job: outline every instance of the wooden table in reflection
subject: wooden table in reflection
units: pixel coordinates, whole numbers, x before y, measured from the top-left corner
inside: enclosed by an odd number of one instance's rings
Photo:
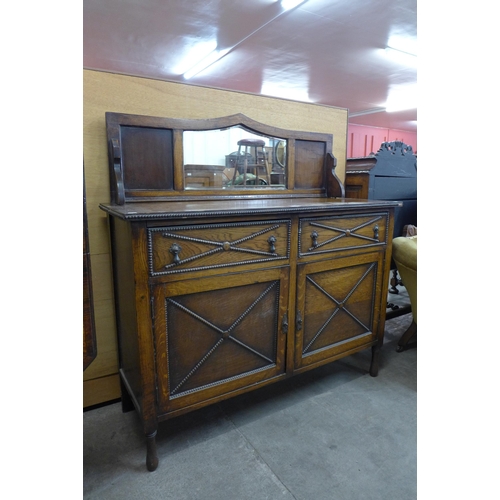
[[[189,164],[184,166],[185,184],[185,188],[214,187],[223,187],[223,174],[225,167],[224,165],[199,165]]]

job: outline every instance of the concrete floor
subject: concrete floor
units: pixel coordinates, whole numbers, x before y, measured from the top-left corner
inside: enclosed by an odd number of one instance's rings
[[[381,352],[379,376],[374,378],[369,375],[370,351],[362,352],[304,374],[160,424],[157,437],[159,465],[155,472],[148,472],[145,465],[146,446],[136,412],[123,413],[118,403],[84,412],[83,425],[84,499],[241,500],[253,499],[318,500],[409,500],[417,499],[417,348],[398,353],[395,349],[398,340],[411,321],[411,313],[386,321],[385,343]],[[401,295],[388,297],[392,302],[405,301],[405,289]]]

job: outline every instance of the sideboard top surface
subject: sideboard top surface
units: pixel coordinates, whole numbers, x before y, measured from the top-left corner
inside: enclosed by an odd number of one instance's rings
[[[393,201],[364,200],[344,198],[278,198],[272,199],[210,200],[130,203],[122,205],[106,204],[101,204],[100,208],[110,214],[122,219],[132,221],[187,217],[229,216],[243,214],[275,214],[280,213],[287,214],[316,211],[337,211],[349,209],[377,209],[401,206],[401,202]]]

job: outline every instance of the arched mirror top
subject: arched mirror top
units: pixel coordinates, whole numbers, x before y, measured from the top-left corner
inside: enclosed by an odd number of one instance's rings
[[[334,173],[335,161],[331,153],[333,138],[331,134],[289,130],[260,123],[241,114],[209,119],[188,119],[155,117],[108,112],[106,118],[112,203],[119,204],[135,201],[166,201],[178,198],[206,197],[288,196],[292,194],[312,196],[325,196],[338,191],[334,185],[339,182]]]

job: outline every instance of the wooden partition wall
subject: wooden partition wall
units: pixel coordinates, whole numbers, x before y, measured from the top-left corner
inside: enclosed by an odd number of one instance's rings
[[[262,96],[100,72],[84,70],[83,142],[89,241],[91,262],[95,325],[97,342],[97,357],[83,373],[84,408],[90,406],[120,398],[116,336],[109,241],[106,215],[99,207],[99,203],[110,202],[105,117],[105,111],[175,118],[213,118],[242,113],[259,122],[287,129],[333,134],[333,153],[337,160],[336,174],[344,182],[347,138],[347,109],[329,107]]]

